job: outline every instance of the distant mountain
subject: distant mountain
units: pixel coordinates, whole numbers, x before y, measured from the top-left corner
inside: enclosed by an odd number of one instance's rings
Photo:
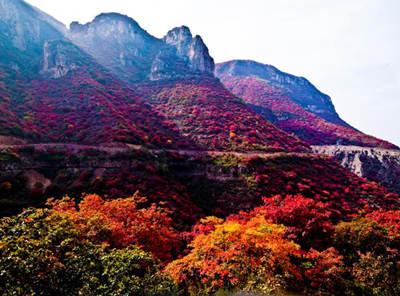
[[[160,116],[164,117],[177,127],[180,133],[190,139],[203,149],[229,151],[267,151],[271,152],[284,151],[309,151],[308,146],[297,138],[282,131],[253,111],[228,91],[224,87],[218,80],[212,77],[192,78],[154,81],[135,85],[135,89],[139,92]]]
[[[254,110],[268,120],[287,132],[295,134],[303,140],[312,145],[327,145],[331,144],[354,145],[397,149],[398,147],[390,143],[363,133],[357,130],[341,119],[335,109],[330,97],[320,92],[317,88],[304,78],[285,73],[272,66],[245,60],[235,60],[216,65],[216,76],[220,78],[224,85],[237,96],[241,98]]]
[[[184,26],[175,28],[169,31],[163,39],[158,39],[152,36],[144,30],[132,19],[123,15],[111,13],[98,15],[91,23],[83,25],[73,22],[68,36],[74,43],[82,48],[120,79],[123,80],[151,105],[155,112],[166,119],[180,134],[188,138],[201,149],[229,150],[290,151],[307,151],[306,145],[294,137],[289,135],[278,129],[269,122],[258,115],[224,88],[222,84],[213,76],[214,62],[200,36],[193,37],[189,29]]]

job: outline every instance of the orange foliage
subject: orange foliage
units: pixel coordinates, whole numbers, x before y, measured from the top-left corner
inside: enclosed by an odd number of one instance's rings
[[[282,196],[278,195],[271,198],[264,198],[264,205],[256,208],[252,211],[248,213],[241,212],[239,215],[232,216],[228,219],[239,220],[248,219],[255,216],[262,215],[271,222],[285,225],[287,230],[286,233],[289,238],[307,247],[313,246],[314,248],[320,246],[333,232],[333,226],[331,221],[331,214],[326,204],[300,195],[293,195]]]
[[[163,260],[170,260],[176,248],[178,240],[178,235],[172,226],[172,220],[169,216],[168,212],[154,204],[148,207],[144,207],[146,199],[136,194],[130,198],[123,199],[105,200],[97,195],[91,194],[85,196],[81,202],[77,205],[73,199],[67,197],[59,201],[51,200],[49,203],[55,211],[68,216],[73,221],[80,232],[94,242],[98,243],[107,244],[115,248],[123,248],[133,244],[137,245],[150,252],[156,257]]]
[[[376,211],[369,214],[366,217],[378,223],[389,230],[389,234],[392,236],[400,236],[400,210],[394,210],[390,211]]]
[[[221,288],[244,288],[251,282],[253,286],[262,285],[279,286],[278,281],[302,277],[290,258],[296,255],[299,249],[298,245],[284,238],[285,227],[268,222],[263,216],[256,216],[244,223],[233,221],[222,222],[215,224],[216,220],[212,219],[212,223],[204,223],[210,227],[215,227],[213,231],[198,234],[190,245],[192,249],[188,255],[167,265],[166,272],[178,283],[183,283],[188,286],[190,291],[195,295],[196,291],[205,290],[210,293],[214,292]]]

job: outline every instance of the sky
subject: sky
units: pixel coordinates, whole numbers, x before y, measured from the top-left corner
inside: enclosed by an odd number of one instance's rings
[[[29,2],[67,25],[74,20],[85,24],[101,12],[119,12],[130,16],[152,35],[162,37],[171,28],[182,25],[189,26],[193,34],[201,35],[215,60],[221,62],[233,59],[250,59],[273,65],[286,72],[307,78],[321,91],[331,96],[333,102],[342,118],[361,131],[400,145],[400,1],[394,0],[200,0],[31,0]]]

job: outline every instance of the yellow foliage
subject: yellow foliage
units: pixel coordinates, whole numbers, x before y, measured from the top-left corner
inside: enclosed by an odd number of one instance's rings
[[[291,257],[298,253],[299,246],[293,242],[284,238],[285,227],[281,225],[276,225],[269,222],[262,216],[257,216],[247,221],[219,221],[214,230],[206,234],[198,234],[189,247],[193,248],[188,255],[171,263],[166,267],[166,271],[176,282],[189,284],[194,294],[201,292],[213,293],[221,288],[235,289],[236,288],[242,289],[247,288],[266,290],[265,283],[274,283],[275,287],[279,286],[281,281],[287,277],[296,278],[300,276],[295,266],[291,261]],[[217,218],[206,218],[216,222]],[[203,223],[209,221],[204,218]]]

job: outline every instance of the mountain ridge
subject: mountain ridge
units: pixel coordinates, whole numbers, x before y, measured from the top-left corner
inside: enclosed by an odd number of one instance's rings
[[[184,26],[171,29],[162,39],[156,38],[140,27],[138,23],[128,16],[117,13],[104,13],[95,17],[92,21],[82,25],[76,22],[72,22],[67,37],[73,42],[95,57],[103,65],[111,70],[117,75],[130,82],[139,82],[147,79],[154,80],[173,78],[178,76],[199,75],[212,75],[214,68],[214,61],[209,54],[208,49],[200,36],[192,36],[189,28]]]
[[[394,149],[400,149],[395,144],[364,134],[341,119],[337,113],[330,97],[320,92],[313,84],[303,77],[298,77],[281,71],[274,66],[262,64],[251,60],[234,60],[217,64],[216,75],[231,92],[240,97],[254,110],[268,120],[272,122],[282,129],[290,133],[294,133],[306,142],[312,145],[320,145],[337,144],[379,147]]]

